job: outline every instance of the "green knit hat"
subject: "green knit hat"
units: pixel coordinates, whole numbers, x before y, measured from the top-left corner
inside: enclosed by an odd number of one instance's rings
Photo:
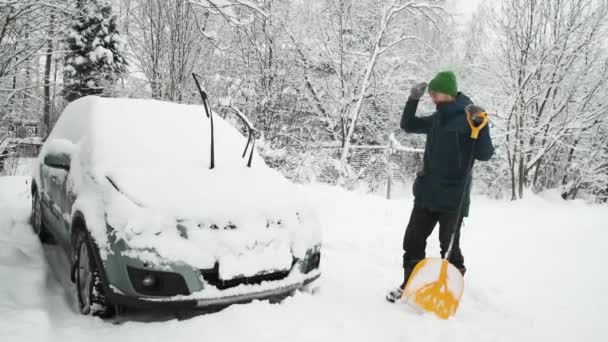
[[[458,94],[458,90],[456,78],[454,72],[447,70],[449,71],[443,71],[438,73],[431,81],[428,88],[430,92],[435,92],[447,94],[456,97]]]

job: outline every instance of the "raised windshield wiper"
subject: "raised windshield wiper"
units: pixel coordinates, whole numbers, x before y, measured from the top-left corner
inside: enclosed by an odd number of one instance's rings
[[[255,145],[255,135],[257,131],[243,113],[236,107],[231,106],[227,108],[229,108],[238,116],[247,128],[248,134],[248,140],[242,155],[242,158],[246,158],[245,157],[250,145],[251,147],[247,165],[249,167],[251,167],[253,154]]]
[[[251,167],[255,144],[255,135],[257,131],[243,113],[235,107],[229,107],[243,123],[246,127],[248,132],[248,138],[242,157],[244,159],[251,145],[247,166],[247,167]],[[211,140],[211,158],[210,169],[215,168],[214,139],[214,132],[213,115],[209,105],[207,93],[201,87],[196,73],[192,73],[193,78],[201,96],[207,117],[210,118]]]
[[[211,147],[210,156],[210,169],[213,169],[215,166],[214,140],[214,131],[213,116],[209,106],[207,93],[201,87],[196,74],[192,73],[195,83],[199,91],[207,117],[210,118]]]

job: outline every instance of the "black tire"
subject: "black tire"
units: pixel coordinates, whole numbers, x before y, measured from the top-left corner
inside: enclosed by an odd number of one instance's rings
[[[46,227],[42,213],[40,197],[38,191],[34,191],[32,195],[32,207],[31,222],[32,228],[34,232],[42,243],[47,244],[53,243],[52,237]]]
[[[93,245],[86,231],[79,229],[77,241],[75,248],[76,257],[75,262],[75,280],[80,312],[84,315],[88,315],[97,316],[103,318],[112,318],[115,314],[114,307],[108,302],[103,285],[102,280],[99,274],[99,269],[92,252]]]

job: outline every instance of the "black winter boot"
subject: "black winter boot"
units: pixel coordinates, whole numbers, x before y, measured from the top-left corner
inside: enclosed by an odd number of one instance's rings
[[[401,285],[395,289],[390,291],[386,296],[386,300],[392,303],[393,303],[401,299],[404,290],[408,280],[415,266],[418,262],[419,261],[412,261],[407,263],[405,268],[404,269],[404,279]]]

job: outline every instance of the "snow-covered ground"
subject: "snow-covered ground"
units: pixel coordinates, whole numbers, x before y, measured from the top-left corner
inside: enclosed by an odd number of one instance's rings
[[[389,304],[384,299],[385,292],[400,282],[401,240],[411,207],[411,197],[388,201],[378,196],[358,194],[324,186],[308,186],[303,188],[319,212],[324,234],[322,265],[323,275],[314,289],[299,293],[279,304],[260,302],[233,306],[217,313],[181,319],[165,315],[138,314],[117,324],[79,315],[68,278],[67,261],[55,247],[41,245],[32,233],[29,224],[29,179],[22,177],[0,177],[0,341],[302,341],[451,341],[608,341],[608,326],[604,321],[608,316],[608,271],[605,248],[608,243],[608,207],[587,205],[581,202],[564,202],[551,196],[533,197],[516,203],[474,198],[470,218],[463,229],[462,245],[468,267],[465,294],[456,317],[443,322],[430,315],[414,315],[402,305]],[[437,254],[437,235],[430,237],[429,254]]]

